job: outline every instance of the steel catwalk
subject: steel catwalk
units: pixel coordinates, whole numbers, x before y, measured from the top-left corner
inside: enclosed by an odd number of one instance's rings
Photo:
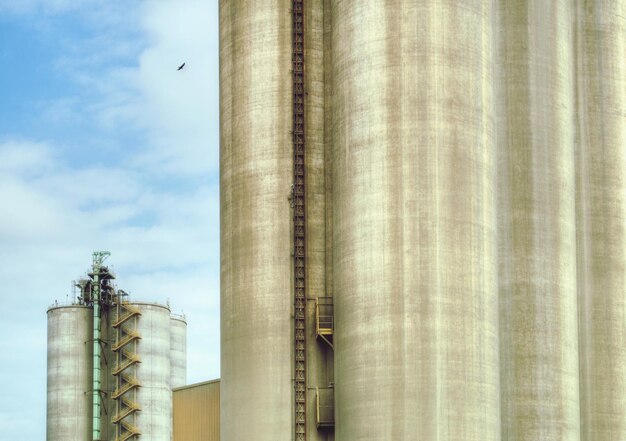
[[[47,362],[47,418],[46,441],[91,441],[91,416],[92,356],[91,334],[92,330],[92,309],[84,306],[73,305],[52,307],[47,311],[48,323]]]
[[[293,178],[291,57],[292,49],[290,0],[220,0],[220,103],[221,297],[221,439],[225,441],[253,439],[260,441],[291,441],[293,434],[293,352],[292,229],[292,212],[289,199]]]
[[[333,160],[333,241],[335,320],[336,437],[339,441],[422,440],[500,440],[495,183],[496,163],[492,58],[493,9],[491,0],[409,1],[339,0],[332,2]]]
[[[187,323],[183,316],[172,315],[170,326],[170,346],[171,368],[171,388],[181,387],[187,384]]]
[[[572,1],[568,0],[553,1],[548,9],[542,0],[510,1],[502,0],[498,2],[499,80],[498,112],[499,170],[499,239],[500,343],[502,414],[502,439],[509,441],[563,440],[578,441],[580,435],[579,412],[576,263],[574,134]]]
[[[626,440],[626,172],[626,1],[578,0],[577,5],[576,47],[577,51],[577,160],[578,170],[577,203],[580,347],[581,441]]]

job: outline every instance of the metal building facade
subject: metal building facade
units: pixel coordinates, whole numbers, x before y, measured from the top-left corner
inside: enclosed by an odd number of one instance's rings
[[[173,389],[173,420],[174,434],[173,441],[220,441],[220,380],[218,379],[177,388]]]

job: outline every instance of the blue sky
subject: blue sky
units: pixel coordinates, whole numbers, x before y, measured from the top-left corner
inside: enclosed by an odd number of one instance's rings
[[[188,379],[189,383],[219,377],[218,25],[217,0],[106,0],[0,0],[0,323],[0,391],[0,439],[38,441],[45,439],[46,376],[46,310],[54,301],[65,302],[71,295],[71,281],[81,276],[90,264],[92,250],[109,250],[112,254],[108,262],[118,274],[118,285],[137,299],[170,302],[174,312],[184,312],[188,319]],[[178,73],[175,68],[184,61],[187,67]]]

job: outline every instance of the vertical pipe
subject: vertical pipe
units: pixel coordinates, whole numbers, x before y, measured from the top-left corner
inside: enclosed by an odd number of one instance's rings
[[[578,112],[577,163],[577,213],[579,289],[580,345],[581,441],[612,440],[626,440],[626,177],[626,0],[579,0],[577,12],[577,108]]]
[[[498,96],[499,198],[498,214],[499,238],[500,348],[502,417],[502,439],[509,441],[528,441],[545,440],[580,441],[578,368],[574,148],[572,0],[522,0],[518,1],[498,0],[498,26],[500,87]]]
[[[336,319],[335,350],[336,436],[339,441],[421,440],[494,441],[499,439],[498,311],[497,306],[495,187],[495,142],[492,64],[492,33],[493,17],[492,0],[361,0],[337,0],[332,2],[333,160],[333,272]]]
[[[101,430],[101,417],[100,413],[101,405],[101,338],[101,323],[100,300],[100,267],[94,264],[93,270],[94,274],[93,279],[93,333],[92,337],[93,341],[93,383],[92,387],[93,401],[93,417],[92,435],[93,441],[99,441]]]

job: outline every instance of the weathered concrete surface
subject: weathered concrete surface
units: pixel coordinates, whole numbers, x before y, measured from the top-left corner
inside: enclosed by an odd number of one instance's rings
[[[170,309],[164,306],[150,303],[131,303],[141,311],[141,315],[136,320],[136,329],[142,337],[136,344],[136,353],[142,361],[127,370],[141,382],[141,387],[136,389],[135,396],[130,397],[140,405],[142,411],[135,413],[133,424],[140,429],[142,438],[153,441],[171,441],[173,423],[172,416],[172,404],[170,352]]]
[[[576,66],[577,84],[577,210],[580,352],[580,376],[582,441],[626,440],[626,172],[626,1],[581,0],[577,2],[576,38],[577,60]]]
[[[92,309],[77,305],[56,307],[48,309],[47,388],[47,418],[46,441],[65,441],[69,440],[84,441],[91,441],[91,423],[92,405],[91,394],[87,393],[92,388],[92,344],[86,344],[90,341],[92,332]]]
[[[187,323],[183,317],[176,316],[172,316],[170,326],[170,346],[171,368],[171,388],[181,387],[187,384]]]
[[[502,420],[502,439],[510,441],[563,440],[578,441],[580,435],[579,412],[575,211],[573,64],[573,9],[571,0],[553,1],[548,8],[542,0],[509,1],[501,0],[498,4],[499,80],[498,91],[499,204],[498,209],[499,234],[500,337]]]
[[[220,100],[221,135],[220,155],[221,179],[221,440],[292,441],[293,365],[292,308],[293,302],[291,244],[292,215],[288,197],[293,179],[291,43],[291,0],[258,0],[254,1],[222,0],[220,6]]]
[[[336,434],[338,441],[423,440],[498,440],[500,435],[498,354],[498,309],[496,275],[495,146],[492,58],[493,9],[491,1],[336,1],[332,2],[333,148],[333,247],[336,318],[335,372],[336,376]]]
[[[326,69],[331,68],[325,62],[329,41],[325,42],[325,8],[324,1],[307,1],[305,5],[305,36],[306,40],[305,75],[306,94],[305,98],[306,144],[306,223],[307,264],[306,281],[307,313],[306,319],[307,335],[307,441],[325,441],[332,438],[332,431],[318,431],[316,425],[317,412],[315,387],[326,388],[333,380],[333,370],[326,367],[332,363],[333,352],[328,345],[316,338],[315,314],[317,298],[332,295],[326,284],[327,260],[327,241],[329,225],[326,214],[327,208],[327,180],[331,178],[325,173],[328,151],[325,147],[326,131]]]
[[[335,380],[338,440],[551,440],[620,441],[626,438],[626,276],[626,143],[625,0],[460,0],[319,1],[307,1],[307,102],[308,380],[310,388]],[[293,431],[292,346],[292,214],[286,198],[292,182],[291,99],[291,0],[220,1],[221,50],[222,358],[222,440],[291,440]],[[336,307],[336,359],[319,349],[311,326],[315,297],[333,294]],[[309,440],[325,439],[312,425],[314,410],[309,405]]]

